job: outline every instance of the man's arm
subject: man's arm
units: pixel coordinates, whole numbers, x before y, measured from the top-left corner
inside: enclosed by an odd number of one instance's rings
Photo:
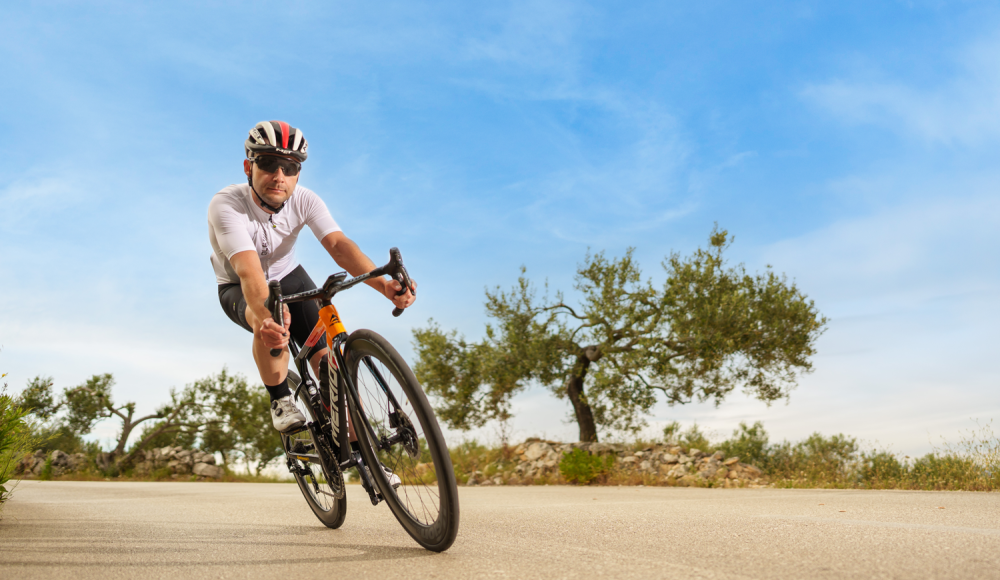
[[[376,268],[375,264],[364,254],[356,244],[340,231],[336,231],[326,235],[321,242],[324,247],[337,264],[354,277],[368,272]],[[380,277],[367,280],[367,284],[388,298],[399,308],[406,308],[414,302],[415,298],[408,288],[405,294],[399,296],[395,295],[402,289],[402,285],[397,281]],[[415,288],[417,283],[413,282]]]
[[[269,289],[256,251],[251,250],[237,253],[231,256],[230,262],[240,279],[242,291],[248,307],[246,314],[247,322],[254,331],[255,335],[259,334],[265,345],[269,348],[277,348],[282,349],[287,347],[288,339],[287,330],[290,324],[290,314],[285,306],[284,311],[284,329],[273,321],[271,313],[267,308],[266,301],[269,295]]]

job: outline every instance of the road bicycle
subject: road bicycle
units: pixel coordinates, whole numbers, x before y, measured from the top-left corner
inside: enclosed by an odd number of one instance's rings
[[[425,549],[440,552],[451,546],[458,532],[459,510],[456,480],[448,450],[431,406],[408,365],[386,339],[371,330],[361,329],[348,334],[332,302],[333,296],[373,277],[388,275],[415,292],[398,250],[392,247],[387,265],[350,279],[345,271],[331,275],[319,289],[283,296],[278,281],[270,281],[268,306],[275,321],[282,325],[282,305],[316,299],[320,302],[319,320],[301,350],[289,343],[298,378],[289,370],[295,403],[308,421],[300,428],[281,435],[287,465],[310,507],[321,522],[332,529],[342,526],[346,515],[346,491],[344,471],[353,468],[373,506],[384,501],[405,530]],[[312,377],[309,366],[310,355],[323,348],[319,341],[324,338],[328,352],[319,365],[319,381]],[[282,351],[273,348],[270,355],[279,357]],[[396,308],[392,314],[397,317],[403,310]]]

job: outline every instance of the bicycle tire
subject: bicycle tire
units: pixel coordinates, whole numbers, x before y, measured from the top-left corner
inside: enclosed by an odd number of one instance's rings
[[[430,551],[441,552],[452,545],[457,535],[459,523],[459,509],[456,479],[446,444],[430,404],[409,367],[395,349],[382,337],[371,330],[361,329],[352,333],[345,342],[345,358],[349,375],[353,381],[368,420],[382,441],[408,433],[416,437],[407,437],[385,450],[378,451],[367,429],[358,427],[364,423],[356,404],[349,404],[350,417],[358,438],[360,451],[367,466],[385,465],[403,481],[399,489],[393,489],[382,469],[374,468],[369,469],[377,488],[395,517],[416,542]],[[373,368],[379,371],[405,416],[389,416],[390,399],[382,389]]]
[[[346,491],[342,491],[339,498],[328,495],[333,493],[333,489],[327,482],[327,474],[320,464],[298,459],[293,450],[296,441],[302,442],[304,452],[317,453],[310,431],[305,431],[291,435],[280,435],[286,455],[296,468],[292,473],[309,506],[318,519],[326,526],[333,529],[339,528],[344,522],[346,517]],[[303,415],[309,417],[307,396],[304,390],[300,392],[296,403]],[[340,474],[340,488],[344,490],[343,474]],[[308,473],[303,476],[303,471]]]

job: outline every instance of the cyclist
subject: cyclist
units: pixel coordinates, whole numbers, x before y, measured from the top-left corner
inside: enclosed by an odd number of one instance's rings
[[[294,245],[301,230],[307,225],[336,263],[355,277],[377,267],[342,231],[318,195],[297,184],[302,163],[306,160],[308,144],[301,131],[282,121],[262,121],[251,129],[244,144],[246,156],[243,167],[248,183],[228,186],[215,194],[208,207],[209,238],[213,250],[211,261],[216,274],[221,306],[232,321],[253,333],[252,352],[262,380],[270,396],[272,421],[276,430],[285,432],[301,427],[306,420],[292,401],[288,378],[288,339],[293,339],[301,348],[318,319],[318,305],[312,300],[284,307],[283,326],[275,323],[267,306],[269,280],[280,280],[282,294],[296,293],[317,288],[295,257]],[[400,308],[409,307],[416,298],[410,291],[397,295],[403,289],[399,282],[385,278],[374,278],[365,282]],[[318,376],[320,362],[327,351],[323,348],[311,357],[310,363]],[[269,351],[276,348],[283,350],[280,357],[271,357]]]

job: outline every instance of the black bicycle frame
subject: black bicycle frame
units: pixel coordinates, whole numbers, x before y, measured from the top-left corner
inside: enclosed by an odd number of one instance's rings
[[[292,341],[289,346],[302,379],[292,395],[295,400],[304,387],[309,396],[311,420],[304,425],[316,442],[329,442],[333,447],[331,455],[335,458],[341,471],[358,466],[362,460],[351,452],[348,440],[348,423],[347,410],[349,397],[361,418],[361,425],[354,428],[363,428],[370,434],[369,438],[379,450],[386,449],[398,442],[398,437],[389,438],[378,437],[363,410],[357,388],[347,371],[347,365],[342,352],[342,346],[347,337],[343,333],[330,339],[330,355],[338,368],[337,400],[329,403],[337,408],[337,435],[335,439],[331,422],[321,422],[323,402],[318,389],[309,372],[309,358],[314,352],[326,348],[326,344],[304,347],[300,352]],[[321,288],[287,296],[280,296],[280,284],[273,280],[270,286],[269,306],[276,322],[281,320],[281,305],[315,299],[320,301],[321,307],[331,304],[333,296],[371,278],[388,274],[401,283],[404,289],[401,294],[408,288],[416,294],[397,248],[391,248],[390,253],[390,262],[383,267],[347,280],[347,274],[343,272],[331,275]],[[363,362],[373,375],[394,409],[389,411],[391,418],[401,412],[399,404],[379,370],[366,358]],[[374,505],[380,501],[374,491],[374,482],[368,480],[368,475],[360,468],[359,473]],[[331,466],[322,464],[326,461],[327,452],[316,449],[316,458],[302,453],[299,459],[318,462],[329,471]],[[403,310],[395,308],[392,315],[398,316]],[[280,351],[276,349],[271,351],[272,356],[280,355]]]

